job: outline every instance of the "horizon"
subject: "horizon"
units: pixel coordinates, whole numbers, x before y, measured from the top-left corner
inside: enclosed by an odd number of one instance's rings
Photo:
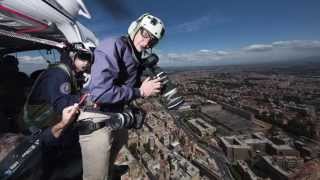
[[[165,66],[161,65],[159,66],[165,70],[173,71],[171,70],[187,71],[195,69],[204,70],[223,67],[223,68],[238,67],[242,68],[240,67],[246,66],[250,68],[250,67],[257,66],[264,66],[266,65],[271,67],[288,64],[290,66],[294,66],[299,65],[302,67],[311,65],[307,63],[314,63],[320,67],[320,56],[313,56],[311,57],[305,58],[304,60],[298,59],[289,59],[277,61],[272,61],[260,62],[262,61],[254,62],[249,62],[234,64],[236,63],[226,64],[220,64],[202,65],[202,64],[195,66],[186,65],[184,66],[178,66],[174,65],[170,66]],[[24,60],[20,60],[19,67],[19,69],[23,69],[22,70],[29,75],[35,70],[33,69],[45,69],[48,64],[47,65],[48,62],[43,57],[33,58],[29,56],[23,56]]]

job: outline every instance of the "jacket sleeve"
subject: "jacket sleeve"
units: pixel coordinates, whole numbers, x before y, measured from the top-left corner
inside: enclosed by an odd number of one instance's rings
[[[95,54],[95,61],[92,66],[91,73],[91,81],[89,86],[91,95],[93,101],[104,104],[109,104],[124,103],[129,102],[134,99],[140,96],[140,92],[138,88],[134,88],[128,85],[124,84],[118,84],[114,82],[119,78],[119,67],[118,62],[124,60],[121,57],[121,45],[114,40],[109,40],[109,41],[101,43],[99,48],[96,49]]]
[[[80,98],[80,92],[76,94],[71,94],[71,80],[68,74],[66,73],[62,70],[57,68],[52,68],[48,74],[48,77],[49,81],[46,88],[49,95],[48,100],[53,107],[55,112],[62,113],[63,109],[68,106],[72,105],[75,103],[79,102]]]

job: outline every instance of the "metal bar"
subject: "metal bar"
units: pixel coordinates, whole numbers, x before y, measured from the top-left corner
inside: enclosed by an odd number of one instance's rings
[[[0,30],[0,35],[1,35],[13,38],[20,39],[33,42],[42,44],[51,46],[56,47],[61,49],[66,47],[66,44],[62,42],[58,42],[50,40],[34,37],[30,35],[26,34],[19,34],[14,32],[8,31],[1,29]]]

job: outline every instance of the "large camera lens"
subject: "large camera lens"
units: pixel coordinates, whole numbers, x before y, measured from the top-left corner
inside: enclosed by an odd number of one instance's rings
[[[120,113],[111,114],[111,119],[109,120],[110,126],[114,129],[119,129],[123,128],[132,129],[130,128],[138,129],[142,128],[144,122],[145,116],[145,112],[141,109],[134,107],[133,107],[126,109],[124,112]]]
[[[160,80],[162,84],[162,85],[166,85],[167,84],[169,80],[167,74],[165,72],[161,72],[157,74],[156,77],[160,78]]]
[[[145,68],[146,66],[150,72],[151,72],[152,76],[160,78],[161,84],[162,82],[161,97],[161,102],[165,105],[167,109],[172,110],[178,108],[184,101],[183,97],[180,96],[176,87],[170,80],[167,75],[167,73],[163,72],[161,68],[155,65],[158,61],[158,56],[154,54],[152,54],[144,60],[145,64]]]
[[[166,73],[161,71],[162,70],[158,67],[155,67],[154,71],[160,71],[162,72],[158,72],[156,76],[159,77],[162,84],[161,95],[162,98],[161,99],[162,103],[166,105],[167,109],[171,110],[176,108],[184,102],[184,99],[178,93],[178,91],[176,87],[169,79]]]

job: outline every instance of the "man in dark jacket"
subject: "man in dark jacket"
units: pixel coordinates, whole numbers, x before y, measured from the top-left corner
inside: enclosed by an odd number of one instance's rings
[[[68,128],[68,124],[61,123],[62,113],[65,108],[79,102],[81,93],[81,84],[78,83],[77,79],[82,76],[83,73],[89,69],[92,61],[92,53],[85,49],[74,52],[64,52],[61,56],[61,63],[50,65],[48,69],[41,73],[33,85],[30,93],[27,98],[24,108],[24,122],[29,127],[40,127],[44,129],[42,133],[41,140],[43,151],[43,155],[45,159],[45,176],[49,176],[55,163],[56,154],[67,147],[72,147],[78,144],[78,134],[75,128]]]
[[[164,34],[164,25],[160,19],[149,14],[144,14],[131,24],[128,30],[128,36],[124,36],[117,38],[102,40],[94,53],[95,61],[91,69],[91,81],[89,85],[89,89],[91,101],[98,105],[100,111],[111,113],[123,113],[124,107],[134,100],[141,97],[147,97],[155,95],[160,92],[161,84],[159,78],[153,79],[148,77],[141,84],[141,77],[144,69],[142,55],[146,50],[154,47]],[[108,121],[108,117],[98,113],[91,113],[81,112],[79,120],[87,120],[92,121],[96,124],[95,127],[99,126],[100,128],[89,134],[85,135],[80,135],[80,142],[83,160],[83,180],[102,180],[108,177],[109,165],[112,172],[112,166],[119,151],[123,145],[127,143],[128,135],[127,129],[133,124],[123,119],[119,124],[114,131],[114,126],[108,125],[108,122],[101,126],[101,122]]]

